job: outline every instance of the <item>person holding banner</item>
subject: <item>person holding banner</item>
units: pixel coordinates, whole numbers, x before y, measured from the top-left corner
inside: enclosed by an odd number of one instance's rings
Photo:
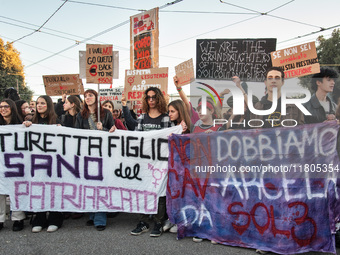
[[[55,114],[54,105],[52,100],[49,96],[45,95],[41,95],[43,96],[39,96],[36,102],[36,109],[35,114],[34,114],[32,119],[32,123],[37,124],[43,124],[47,125],[60,124],[60,120],[59,122],[56,112]],[[29,121],[24,122],[27,127],[30,126]]]
[[[76,123],[74,127],[84,129],[101,130],[108,131],[112,127],[114,123],[112,115],[109,111],[105,109],[99,104],[98,99],[98,94],[95,90],[89,89],[84,92],[84,103],[83,108],[81,112],[77,114]],[[100,110],[100,116],[98,116],[98,106]]]
[[[56,111],[59,110],[59,112],[63,112],[65,113],[60,116],[60,121],[62,126],[73,128],[75,127],[76,118],[77,114],[81,111],[81,103],[80,99],[76,96],[75,95],[71,95],[66,98],[66,94],[64,94],[63,97],[63,109],[62,111],[56,107],[55,108]],[[77,219],[81,218],[84,214],[85,213],[76,213],[64,212],[63,215],[64,215],[64,219],[68,219],[70,217],[73,219]]]
[[[190,133],[191,122],[190,119],[186,106],[183,101],[178,99],[173,101],[168,104],[168,108],[170,120],[176,125],[182,125],[183,130],[182,134],[186,134]],[[177,225],[172,223],[171,223],[169,219],[167,219],[164,224],[163,229],[164,233],[165,232],[169,230],[170,233],[177,233]]]
[[[178,100],[180,99],[172,101],[168,104],[169,116],[171,121],[176,125],[182,125],[183,129],[182,135],[183,134],[190,133],[191,122],[190,119],[189,115],[186,109],[186,107],[182,100]]]
[[[27,127],[31,126],[32,123],[37,124],[50,125],[61,124],[54,110],[54,105],[52,99],[46,95],[42,95],[37,98],[36,105],[36,110],[32,120],[32,122],[28,121],[24,121],[23,124]],[[47,227],[47,232],[54,232],[58,230],[62,226],[63,222],[63,217],[64,217],[62,212],[49,212],[48,217],[47,216],[47,212],[37,212],[32,222],[32,232],[35,233],[41,232],[43,228]]]
[[[29,104],[24,100],[16,100],[15,103],[17,108],[18,114],[23,121],[27,120],[31,121],[33,116],[29,107]]]
[[[84,92],[84,102],[82,111],[78,113],[76,119],[75,128],[83,129],[98,130],[102,130],[107,131],[111,129],[114,125],[114,121],[112,115],[108,110],[104,109],[98,101],[98,94],[95,90],[89,89]],[[102,231],[106,229],[107,217],[106,212],[97,212],[95,213],[90,213],[90,217],[86,224],[89,226],[95,226],[98,231]],[[98,114],[98,106],[99,108],[99,117]]]
[[[142,110],[144,113],[137,119],[136,123],[132,122],[131,125],[134,126],[136,131],[146,131],[157,130],[170,127],[173,125],[167,113],[167,106],[166,101],[163,94],[160,89],[154,87],[150,87],[143,93],[142,104]],[[163,222],[166,216],[166,196],[158,198],[158,211],[156,215],[153,215],[154,224],[154,228],[150,234],[151,237],[158,237],[162,235],[163,229]],[[135,235],[136,236],[148,231],[149,231],[149,226],[148,221],[150,216],[145,214],[140,214],[140,218],[136,228],[131,231],[131,235]],[[126,100],[124,95],[121,100],[122,101],[123,109],[124,114],[127,121],[133,121],[133,119],[126,104]],[[115,125],[110,131],[111,132],[116,131]]]
[[[10,99],[3,99],[0,103],[0,125],[6,125],[21,124],[22,121],[19,116],[17,111],[16,104]],[[11,216],[12,221],[14,221],[12,228],[13,231],[21,231],[24,227],[24,225],[25,213],[21,211],[12,211]],[[6,195],[1,193],[0,198],[0,230],[3,228],[6,216]]]
[[[107,100],[102,103],[103,108],[109,110],[111,113],[113,117],[114,121],[114,125],[115,125],[117,129],[126,130],[128,129],[123,125],[123,124],[119,118],[115,118],[114,113],[114,105],[112,101],[108,100]],[[116,116],[118,115],[117,113]]]

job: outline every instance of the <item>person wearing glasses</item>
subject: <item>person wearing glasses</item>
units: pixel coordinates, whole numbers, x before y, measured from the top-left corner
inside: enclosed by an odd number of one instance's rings
[[[16,105],[13,100],[9,99],[3,99],[0,103],[0,125],[6,125],[21,124],[22,122],[17,110]],[[21,231],[24,227],[24,225],[25,213],[21,211],[12,211],[11,216],[12,221],[14,221],[12,228],[13,231]],[[0,230],[3,228],[6,216],[6,195],[2,194],[0,196]]]
[[[137,121],[133,119],[127,106],[126,105],[126,99],[124,95],[121,100],[123,106],[123,110],[126,122],[129,122],[129,125],[134,126],[136,131],[146,131],[157,130],[170,127],[173,125],[167,112],[167,104],[164,96],[160,89],[154,87],[150,87],[144,92],[142,100],[142,109],[143,113],[137,120]],[[163,230],[163,222],[166,217],[166,196],[162,197],[159,197],[158,204],[158,211],[156,215],[153,215],[154,227],[150,235],[152,237],[158,237],[162,234]],[[130,232],[131,234],[136,236],[148,231],[149,231],[149,215],[141,214],[137,227]],[[114,125],[109,132],[113,132],[116,128]]]
[[[16,100],[15,103],[17,108],[18,114],[21,118],[24,121],[29,120],[27,121],[31,121],[33,117],[33,115],[29,107],[29,104],[24,100]]]

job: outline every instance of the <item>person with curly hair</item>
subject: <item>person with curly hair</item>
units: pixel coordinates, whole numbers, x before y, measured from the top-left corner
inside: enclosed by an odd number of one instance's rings
[[[153,87],[149,87],[144,93],[142,99],[142,109],[143,113],[137,120],[137,121],[133,119],[127,106],[126,105],[126,99],[123,95],[122,100],[123,110],[126,122],[129,122],[129,125],[134,126],[136,131],[146,131],[157,130],[170,127],[173,125],[167,113],[167,104],[164,96],[160,89]],[[162,197],[159,197],[158,204],[158,211],[156,215],[153,215],[154,227],[150,235],[152,237],[158,237],[162,234],[163,230],[163,222],[166,217],[166,196]],[[148,231],[149,231],[149,226],[148,221],[150,216],[146,214],[141,214],[139,221],[136,228],[129,233],[136,236]],[[110,131],[114,131],[117,127],[113,127]]]

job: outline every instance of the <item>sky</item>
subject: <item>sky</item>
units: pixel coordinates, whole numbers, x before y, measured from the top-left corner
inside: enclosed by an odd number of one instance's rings
[[[16,0],[8,1],[0,0],[0,37],[6,42],[14,42],[14,46],[19,52],[25,68],[26,82],[36,97],[45,93],[42,76],[46,75],[79,73],[79,51],[84,51],[87,44],[113,44],[113,50],[119,51],[119,79],[113,80],[113,87],[120,87],[124,85],[125,70],[130,68],[129,48],[130,40],[129,17],[144,11],[160,6],[159,19],[159,67],[169,67],[169,94],[177,93],[172,78],[175,74],[175,66],[191,58],[196,62],[196,39],[262,38],[277,38],[277,50],[309,42],[315,41],[318,36],[323,35],[329,37],[333,29],[327,29],[333,27],[340,28],[340,21],[339,16],[340,0],[326,0],[322,1],[308,0],[237,0],[188,0],[176,1],[171,4],[172,0],[137,0],[95,0],[64,1],[60,0]],[[97,88],[97,84],[88,84],[83,80],[85,89],[90,88]],[[258,94],[263,95],[264,85],[259,85]],[[189,86],[185,86],[184,91],[189,93]],[[101,85],[101,88],[108,88],[110,85]],[[41,27],[40,32],[33,32]],[[292,86],[297,86],[295,82]]]

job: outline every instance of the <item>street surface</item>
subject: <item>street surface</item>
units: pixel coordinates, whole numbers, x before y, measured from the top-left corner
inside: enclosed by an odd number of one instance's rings
[[[70,254],[74,255],[95,254],[101,255],[106,254],[134,254],[138,255],[147,254],[179,254],[183,255],[190,254],[196,255],[203,254],[226,254],[256,255],[255,249],[250,249],[221,245],[212,245],[209,240],[205,240],[201,243],[194,243],[190,237],[180,240],[176,240],[176,234],[168,233],[164,233],[161,237],[153,238],[149,236],[150,231],[139,236],[134,236],[130,235],[130,231],[134,228],[138,222],[138,215],[134,214],[120,213],[117,217],[109,218],[106,230],[102,231],[98,231],[93,227],[85,226],[89,216],[86,215],[80,219],[68,219],[64,221],[63,227],[56,232],[52,233],[47,233],[45,228],[41,233],[32,233],[29,224],[29,220],[25,220],[25,229],[17,233],[12,231],[12,221],[6,221],[4,227],[0,232],[0,255],[55,255]],[[303,253],[305,254],[322,255],[327,253]],[[337,253],[340,254],[340,249],[337,249]]]

